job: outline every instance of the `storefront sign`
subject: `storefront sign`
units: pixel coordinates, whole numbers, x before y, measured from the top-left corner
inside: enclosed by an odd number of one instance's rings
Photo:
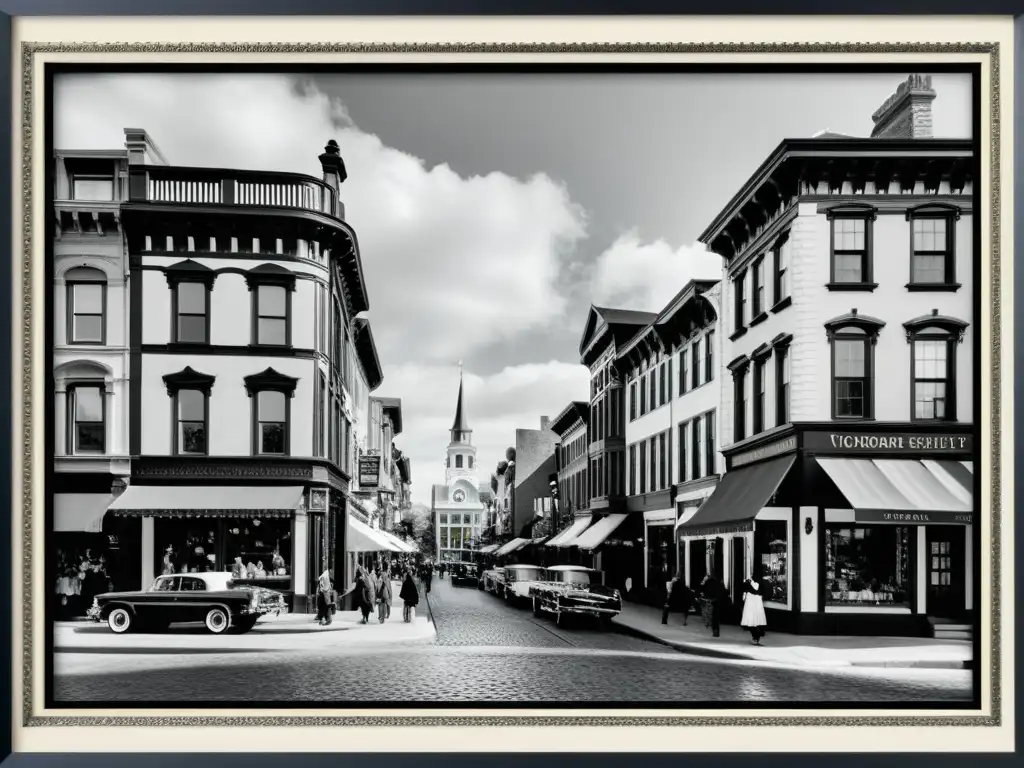
[[[737,454],[730,459],[730,466],[734,468],[794,451],[797,449],[797,439],[794,435],[778,442],[769,444],[743,453]]]
[[[903,512],[872,510],[855,510],[855,522],[860,523],[922,524],[962,524],[969,525],[973,523],[974,514],[970,512],[950,512],[946,511],[930,512]]]
[[[972,435],[893,433],[869,434],[865,433],[821,432],[817,433],[807,432],[804,437],[804,446],[807,450],[843,453],[886,453],[913,454],[917,453],[930,454],[971,454],[973,450]]]
[[[360,456],[359,461],[359,485],[363,488],[372,488],[379,486],[381,457],[379,456]]]

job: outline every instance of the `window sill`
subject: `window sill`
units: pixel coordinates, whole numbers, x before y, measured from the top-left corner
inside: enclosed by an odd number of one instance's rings
[[[763,311],[751,319],[748,325],[751,328],[767,320],[769,316],[768,312]]]
[[[786,296],[775,304],[770,310],[771,314],[776,314],[789,307],[792,303],[792,299],[790,296]]]
[[[866,292],[872,292],[878,287],[878,283],[842,283],[830,282],[825,286],[829,291]]]
[[[748,329],[747,327],[743,327],[735,331],[730,337],[729,336],[730,341],[734,341],[738,339],[747,333]]]
[[[963,285],[959,283],[908,283],[905,287],[910,292],[957,292]]]

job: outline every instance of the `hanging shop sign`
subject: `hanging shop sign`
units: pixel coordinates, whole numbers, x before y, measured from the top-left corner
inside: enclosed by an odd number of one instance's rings
[[[380,456],[369,456],[365,455],[359,457],[359,484],[361,488],[374,488],[379,486],[381,458]]]
[[[804,446],[806,450],[819,452],[863,454],[899,454],[904,456],[916,454],[973,454],[973,441],[971,435],[903,433],[814,432],[807,432],[804,436]]]
[[[967,525],[974,524],[974,514],[969,512],[936,511],[932,512],[904,512],[873,510],[855,510],[855,522],[860,523],[916,524]]]

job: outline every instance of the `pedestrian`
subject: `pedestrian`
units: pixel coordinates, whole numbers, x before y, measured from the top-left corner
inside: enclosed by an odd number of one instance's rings
[[[316,598],[317,602],[317,621],[320,626],[326,626],[330,624],[332,620],[330,608],[330,601],[332,586],[329,572],[326,568],[318,580],[318,586]]]
[[[720,637],[720,623],[721,617],[724,607],[724,591],[719,581],[713,575],[707,574],[702,584],[704,597],[709,603],[711,626],[713,637]]]
[[[689,613],[695,602],[694,594],[686,584],[681,573],[677,573],[670,583],[663,610],[662,624],[667,625],[669,612],[681,612],[683,617],[683,626],[687,625]]]
[[[387,617],[392,598],[392,591],[389,574],[386,569],[378,570],[375,576],[375,584],[379,623],[383,624]]]
[[[743,599],[744,605],[740,625],[749,631],[754,645],[760,645],[760,640],[765,634],[764,628],[767,624],[766,616],[763,605],[763,598],[761,594],[761,582],[756,580],[756,573],[744,582],[743,589]]]
[[[431,585],[433,570],[431,565],[427,564],[422,570],[423,578],[425,589],[425,593],[429,594],[431,590]]]
[[[413,569],[410,567],[407,571],[399,595],[404,602],[403,611],[403,620],[407,623],[411,622],[413,608],[418,604],[419,595],[413,577]]]
[[[376,596],[375,584],[373,578],[366,569],[360,566],[358,570],[357,591],[357,598],[358,606],[362,615],[361,623],[366,624],[375,604]]]

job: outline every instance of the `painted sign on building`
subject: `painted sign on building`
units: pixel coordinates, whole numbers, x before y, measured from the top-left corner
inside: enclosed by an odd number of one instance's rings
[[[968,434],[867,433],[845,432],[809,432],[804,435],[804,448],[810,451],[842,453],[899,454],[969,454],[973,452],[973,443],[972,436]]]
[[[362,489],[379,487],[381,459],[380,455],[374,456],[362,455],[359,459],[358,465],[359,469],[359,484]]]

